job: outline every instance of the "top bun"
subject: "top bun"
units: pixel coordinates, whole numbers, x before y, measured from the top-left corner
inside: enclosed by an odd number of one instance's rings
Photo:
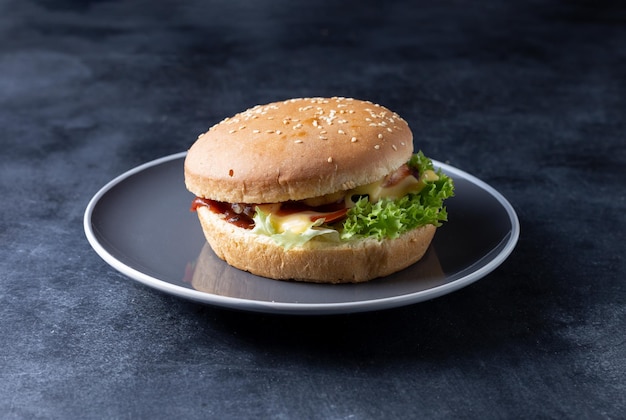
[[[232,203],[270,203],[318,197],[377,181],[409,160],[413,152],[412,134],[407,123],[399,115],[380,105],[355,99],[334,97],[330,98],[300,98],[256,106],[216,124],[198,138],[189,150],[184,164],[186,187],[195,195],[213,200]]]

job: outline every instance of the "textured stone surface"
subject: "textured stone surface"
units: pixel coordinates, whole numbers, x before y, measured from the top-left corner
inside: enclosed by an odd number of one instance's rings
[[[622,417],[626,411],[626,270],[624,261],[626,137],[626,9],[617,1],[416,2],[287,2],[0,0],[0,242],[0,412],[3,418],[383,418]],[[254,105],[294,96],[352,96],[384,104],[404,117],[414,130],[416,148],[479,177],[501,191],[517,209],[523,231],[517,248],[507,262],[484,279],[456,293],[424,303],[378,313],[310,318],[238,313],[196,304],[155,292],[115,272],[92,251],[83,234],[82,215],[89,200],[100,187],[120,173],[146,161],[186,149],[198,134],[223,118]]]

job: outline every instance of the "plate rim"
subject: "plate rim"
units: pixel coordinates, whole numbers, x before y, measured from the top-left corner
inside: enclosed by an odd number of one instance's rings
[[[168,294],[202,303],[233,309],[258,312],[281,314],[307,314],[312,315],[350,313],[389,309],[430,300],[463,288],[486,276],[502,264],[512,253],[519,239],[520,233],[520,224],[519,219],[512,205],[499,191],[480,179],[462,170],[445,163],[432,159],[434,165],[447,173],[467,180],[492,195],[505,210],[511,225],[511,230],[499,244],[506,242],[503,247],[493,259],[483,266],[451,282],[422,291],[377,299],[346,302],[320,303],[293,303],[253,300],[219,295],[186,288],[149,275],[125,264],[113,256],[98,240],[92,225],[92,214],[98,203],[106,193],[126,179],[149,168],[157,166],[167,162],[185,157],[187,152],[183,151],[148,161],[118,175],[101,187],[89,201],[83,216],[83,225],[85,236],[96,253],[109,265],[126,276],[147,286]]]

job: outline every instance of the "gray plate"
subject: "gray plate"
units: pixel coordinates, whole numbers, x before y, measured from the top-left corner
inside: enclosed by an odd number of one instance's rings
[[[390,276],[361,284],[327,285],[279,281],[256,276],[231,267],[216,257],[206,243],[197,216],[189,210],[193,195],[185,189],[183,174],[184,152],[152,161],[126,172],[105,185],[90,201],[84,215],[84,227],[87,238],[94,249],[107,263],[132,279],[167,293],[213,305],[249,311],[296,314],[325,314],[370,311],[406,305],[434,298],[462,288],[485,276],[505,261],[516,245],[520,230],[517,215],[507,200],[493,188],[469,174],[439,162],[433,162],[455,180],[455,196],[446,202],[450,220],[438,230],[426,256],[413,266]]]

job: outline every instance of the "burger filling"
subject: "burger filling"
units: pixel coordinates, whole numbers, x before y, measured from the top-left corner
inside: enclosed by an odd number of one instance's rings
[[[192,211],[201,206],[207,206],[210,210],[219,214],[228,222],[242,228],[251,229],[253,233],[268,236],[287,249],[304,244],[314,238],[329,241],[342,241],[357,237],[394,238],[412,229],[429,224],[440,226],[448,217],[442,201],[453,195],[454,188],[452,180],[440,171],[435,170],[432,161],[419,152],[394,172],[374,183],[312,199],[269,204],[258,204],[224,203],[197,197],[192,204]]]

